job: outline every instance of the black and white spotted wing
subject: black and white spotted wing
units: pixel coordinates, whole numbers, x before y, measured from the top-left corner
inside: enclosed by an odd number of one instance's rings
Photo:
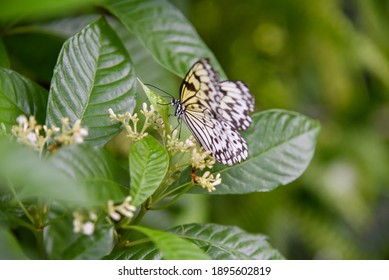
[[[223,81],[220,85],[220,91],[222,95],[221,101],[222,105],[217,107],[216,110],[217,114],[221,116],[221,118],[230,123],[234,127],[238,130],[246,130],[250,125],[252,120],[249,114],[254,111],[254,97],[250,93],[248,88],[243,82],[239,81]]]
[[[248,155],[248,150],[246,142],[242,137],[238,131],[248,129],[251,122],[250,114],[254,109],[254,99],[247,87],[243,82],[237,81],[226,81],[220,82],[217,73],[212,67],[207,59],[201,59],[192,66],[182,83],[180,90],[180,100],[173,100],[172,103],[176,108],[175,115],[183,119],[196,139],[206,151],[210,151],[217,161],[227,165],[233,165],[246,159]]]

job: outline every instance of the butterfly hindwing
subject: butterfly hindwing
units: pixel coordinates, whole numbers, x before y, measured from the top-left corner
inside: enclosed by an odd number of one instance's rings
[[[246,85],[240,81],[225,81],[220,84],[220,91],[222,95],[221,101],[221,105],[216,109],[217,113],[221,118],[230,123],[234,127],[238,130],[246,130],[250,126],[251,122],[251,118],[249,114],[254,111],[254,99]]]
[[[247,87],[243,82],[237,81],[228,81],[220,82],[217,73],[212,67],[207,59],[201,59],[192,66],[181,85],[180,101],[174,100],[173,103],[176,107],[176,116],[183,118],[194,136],[200,144],[205,150],[210,151],[217,161],[227,165],[232,165],[238,163],[247,158],[248,154],[247,144],[238,131],[247,129],[251,122],[250,114],[254,109],[254,99]]]
[[[208,114],[199,114],[192,111],[185,113],[184,120],[196,139],[205,150],[210,151],[215,159],[220,162],[227,165],[233,165],[247,158],[248,155],[246,142],[242,136],[227,122],[221,121]]]

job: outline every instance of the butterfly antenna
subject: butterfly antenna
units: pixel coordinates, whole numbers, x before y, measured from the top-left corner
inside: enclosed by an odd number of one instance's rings
[[[174,98],[171,94],[164,90],[158,87],[151,84],[145,83],[144,85],[151,87],[160,91],[168,95],[169,97]]]

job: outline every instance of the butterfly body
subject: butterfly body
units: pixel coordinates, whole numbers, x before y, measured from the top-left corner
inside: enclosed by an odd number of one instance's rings
[[[181,85],[180,90],[180,100],[173,99],[171,103],[175,108],[175,115],[179,118],[183,119],[196,139],[206,151],[210,151],[217,161],[227,165],[233,165],[246,159],[248,155],[247,143],[240,134],[239,131],[247,129],[251,123],[250,112],[254,111],[254,99],[247,87],[242,81],[226,81],[220,82],[217,73],[212,67],[207,59],[201,59],[192,66]]]

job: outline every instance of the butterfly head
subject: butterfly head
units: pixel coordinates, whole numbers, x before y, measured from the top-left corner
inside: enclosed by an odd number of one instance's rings
[[[171,102],[171,105],[175,107],[175,116],[179,117],[180,118],[182,117],[185,110],[185,109],[181,101],[174,98],[173,98]]]

